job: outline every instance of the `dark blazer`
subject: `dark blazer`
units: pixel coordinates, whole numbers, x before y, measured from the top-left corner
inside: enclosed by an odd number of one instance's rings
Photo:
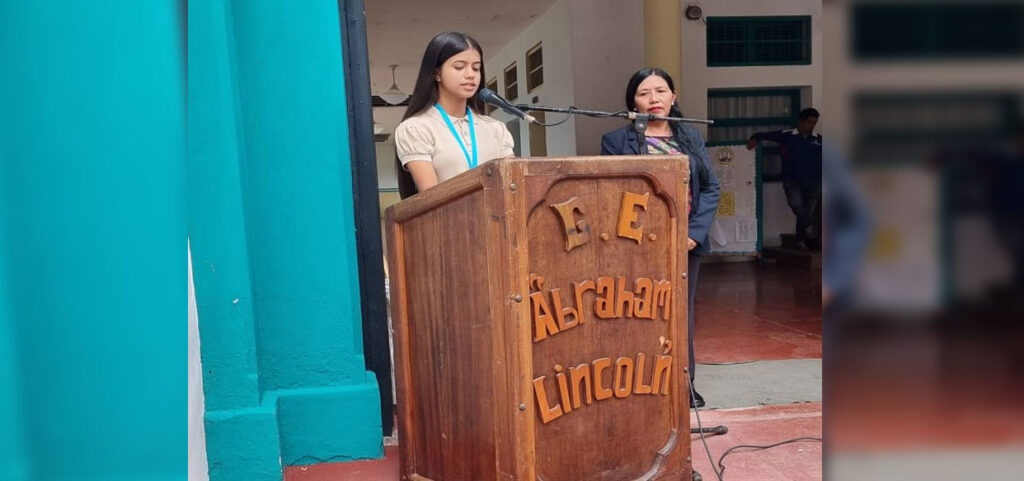
[[[708,234],[714,219],[718,204],[720,192],[720,186],[707,155],[706,144],[699,131],[691,127],[683,126],[683,132],[690,144],[695,147],[696,152],[684,152],[690,159],[691,168],[690,183],[692,198],[688,225],[689,237],[697,241],[698,245],[691,253],[702,254],[709,252]],[[638,136],[632,125],[627,126],[607,133],[602,137],[601,155],[639,155]]]

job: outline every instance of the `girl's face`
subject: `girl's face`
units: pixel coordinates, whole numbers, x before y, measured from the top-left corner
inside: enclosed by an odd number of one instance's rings
[[[634,97],[637,112],[642,113],[647,113],[666,116],[676,99],[675,93],[671,91],[665,79],[657,75],[652,74],[646,78],[639,84]]]
[[[480,72],[482,65],[482,60],[478,51],[473,48],[469,48],[447,59],[436,74],[435,79],[438,83],[439,93],[447,92],[450,96],[463,99],[470,99],[476,92],[480,83]]]

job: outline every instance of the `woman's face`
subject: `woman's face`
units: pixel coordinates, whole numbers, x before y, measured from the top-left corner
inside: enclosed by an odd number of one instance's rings
[[[447,92],[450,96],[466,99],[471,98],[476,92],[480,83],[480,72],[482,65],[482,60],[478,51],[470,48],[451,57],[444,62],[435,78],[438,82],[439,91]]]
[[[634,97],[637,112],[654,114],[666,116],[676,99],[675,93],[671,91],[665,79],[657,75],[652,74],[643,80],[639,85]]]

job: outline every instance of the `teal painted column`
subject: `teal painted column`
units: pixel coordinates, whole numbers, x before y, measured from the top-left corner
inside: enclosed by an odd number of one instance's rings
[[[184,183],[185,105],[184,36],[176,1],[101,1],[0,1],[0,211],[3,224],[0,254],[5,287],[0,289],[0,357],[14,357],[14,380],[0,375],[0,384],[16,383],[10,401],[18,405],[25,436],[23,466],[11,466],[0,456],[0,480],[26,473],[31,481],[102,480],[179,480],[185,477],[186,334],[184,327],[187,294]],[[8,425],[0,420],[3,451],[7,450]]]
[[[3,223],[0,223],[0,426],[3,426],[4,433],[0,438],[0,479],[11,481],[28,481],[29,465],[28,454],[25,447],[26,435],[23,422],[22,395],[17,346],[7,283],[6,240]],[[0,202],[0,219],[6,219],[5,204]],[[0,145],[1,153],[4,145]]]
[[[200,328],[206,402],[207,452],[213,481],[280,479],[281,464],[292,465],[379,457],[383,454],[378,390],[374,375],[366,370],[363,358],[344,79],[338,6],[335,0],[288,1],[194,0],[189,4],[189,225]]]
[[[188,97],[188,174],[189,234],[192,252],[193,274],[200,331],[205,407],[207,459],[211,479],[279,480],[282,476],[276,409],[273,402],[261,403],[255,327],[239,160],[244,137],[239,130],[235,80],[230,50],[233,42],[226,6],[222,0],[190,1],[188,13],[189,52]]]

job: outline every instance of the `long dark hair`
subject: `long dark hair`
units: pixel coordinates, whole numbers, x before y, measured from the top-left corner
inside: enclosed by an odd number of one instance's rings
[[[674,93],[675,91],[674,83],[671,77],[665,70],[655,67],[649,67],[637,71],[629,80],[625,94],[625,102],[628,110],[634,111],[636,108],[635,96],[639,86],[644,80],[652,75],[656,75],[665,80],[670,90]],[[691,155],[696,147],[690,141],[684,131],[682,124],[678,122],[669,122],[674,137],[686,154]],[[673,117],[684,117],[677,102],[673,102],[669,110],[668,116]]]
[[[471,48],[475,49],[483,60],[483,53],[482,48],[478,42],[467,34],[456,32],[443,32],[432,38],[425,50],[416,82],[408,107],[402,119],[403,121],[428,109],[439,101],[438,84],[435,78],[440,68],[448,59],[457,54]],[[399,196],[403,199],[418,193],[411,174],[404,169],[396,155],[396,161],[398,176]],[[486,76],[482,62],[480,72],[480,83],[477,90],[471,98],[467,99],[467,106],[478,114],[483,114],[483,103],[479,96],[479,91],[486,81]]]

